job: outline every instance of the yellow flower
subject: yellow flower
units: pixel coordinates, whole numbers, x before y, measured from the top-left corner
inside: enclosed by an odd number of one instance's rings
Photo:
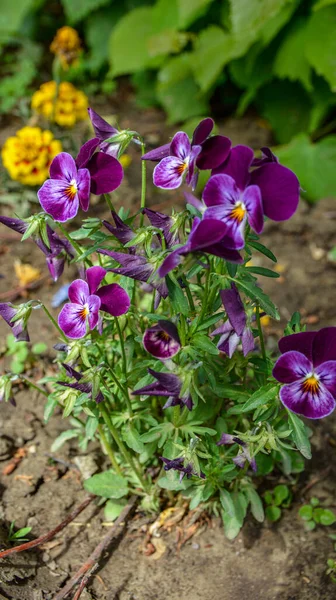
[[[77,90],[75,86],[68,82],[63,82],[58,86],[57,99],[55,104],[55,98],[57,86],[55,81],[51,81],[44,84],[34,93],[31,104],[32,108],[36,113],[44,115],[48,119],[55,121],[59,125],[65,127],[72,127],[78,121],[88,118],[88,98],[82,91]]]
[[[52,132],[48,130],[42,130],[38,127],[29,127],[28,126],[17,131],[16,135],[8,138],[2,148],[1,155],[4,167],[8,170],[10,177],[14,180],[24,184],[33,186],[42,184],[48,176],[50,163],[55,156],[62,151],[62,146],[60,141],[54,139]]]
[[[58,30],[54,39],[51,44],[50,49],[60,60],[61,63],[64,70],[66,70],[77,61],[81,51],[81,42],[76,30],[68,26],[64,26]]]

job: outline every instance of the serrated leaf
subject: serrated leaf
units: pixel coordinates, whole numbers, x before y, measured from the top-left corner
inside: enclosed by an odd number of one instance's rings
[[[311,80],[311,67],[306,57],[305,50],[307,27],[307,23],[306,19],[296,19],[288,31],[277,53],[273,67],[273,71],[275,75],[282,79],[287,78],[293,81],[300,81],[309,93],[313,88]],[[292,59],[295,55],[295,60]]]
[[[150,61],[147,44],[148,39],[152,33],[152,8],[148,6],[144,6],[135,9],[129,12],[123,17],[119,21],[112,32],[109,45],[109,51],[112,75],[114,76],[136,72],[145,68]]]
[[[166,279],[169,295],[170,300],[175,314],[181,313],[186,317],[189,313],[189,307],[188,302],[183,291],[176,281],[171,279],[171,277],[167,276]]]
[[[203,92],[207,92],[218,79],[221,74],[224,67],[231,59],[243,53],[239,49],[238,43],[231,35],[226,33],[219,27],[212,25],[203,29],[195,43],[195,48],[192,62],[195,79],[200,86]]]
[[[139,433],[134,426],[130,422],[123,428],[122,433],[123,439],[129,447],[133,450],[138,453],[142,453],[145,449],[144,444]]]
[[[255,284],[251,282],[243,281],[239,279],[235,279],[234,281],[252,300],[257,301],[261,308],[271,317],[276,320],[280,320],[280,316],[277,308],[264,292]]]
[[[271,383],[262,387],[253,394],[247,401],[243,406],[239,407],[242,413],[251,411],[262,405],[266,404],[273,400],[277,395],[279,386]]]
[[[192,341],[193,346],[211,355],[218,355],[219,351],[214,343],[205,335],[199,334],[197,334],[193,336]]]
[[[128,485],[127,480],[110,470],[96,474],[84,481],[84,488],[91,493],[102,497],[118,499],[128,494]]]
[[[293,439],[298,449],[301,453],[306,459],[311,459],[311,448],[309,439],[307,434],[305,425],[298,416],[291,412],[287,410],[289,425],[291,426],[292,430]]]
[[[336,6],[331,5],[314,12],[313,12],[308,22],[306,30],[306,40],[305,51],[307,59],[314,68],[318,74],[323,76],[329,83],[333,91],[336,91],[336,65],[335,61],[336,47],[336,37],[335,33],[336,27]]]
[[[248,245],[255,249],[267,257],[274,262],[277,263],[277,259],[271,250],[266,247],[262,244],[258,242],[254,241],[248,241]]]

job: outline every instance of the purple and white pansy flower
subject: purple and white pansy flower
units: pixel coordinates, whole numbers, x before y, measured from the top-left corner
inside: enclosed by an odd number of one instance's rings
[[[232,238],[232,249],[242,249],[246,243],[244,238],[246,223],[258,234],[262,232],[264,222],[260,188],[256,185],[250,185],[243,190],[239,189],[235,181],[231,176],[223,174],[220,174],[211,176],[204,189],[203,196],[203,200],[207,208],[203,215],[203,219],[215,219],[220,220],[227,224]]]
[[[37,192],[38,198],[44,211],[51,215],[55,221],[65,222],[76,216],[79,206],[85,211],[89,209],[90,187],[90,171],[86,168],[77,168],[75,161],[71,155],[63,151],[55,157],[51,163],[50,168],[50,177]]]
[[[303,332],[283,337],[279,342],[279,348],[282,354],[274,366],[273,375],[279,382],[284,384],[280,391],[280,400],[288,410],[310,419],[316,419],[328,416],[336,408],[336,327],[328,327],[315,332]]]
[[[167,398],[166,404],[162,407],[165,409],[175,406],[185,407],[186,406],[188,410],[192,410],[193,404],[192,399],[188,391],[181,396],[182,386],[182,382],[179,376],[172,373],[162,372],[158,372],[148,367],[148,373],[154,377],[156,381],[143,387],[133,391],[131,395],[137,395],[160,396]]]
[[[300,184],[295,174],[289,169],[279,164],[276,158],[270,150],[263,148],[263,155],[261,159],[254,159],[254,153],[252,149],[243,145],[236,145],[231,151],[228,157],[223,164],[213,170],[213,174],[224,174],[232,178],[235,182],[240,194],[247,193],[249,186],[258,187],[261,196],[263,212],[266,216],[275,221],[281,221],[288,220],[296,211],[299,201]],[[254,166],[258,166],[252,172],[249,168]],[[252,196],[256,196],[256,192],[254,188]],[[254,211],[254,221],[256,218],[256,208]],[[256,221],[259,223],[259,216]],[[232,189],[232,183],[229,188]]]
[[[16,339],[16,341],[30,341],[29,335],[27,329],[27,321],[31,311],[31,309],[24,311],[20,310],[25,306],[23,305],[18,306],[20,307],[16,307],[10,303],[0,303],[0,315],[10,327],[12,331],[12,333]]]
[[[143,337],[143,343],[146,350],[148,352],[153,356],[163,361],[170,359],[178,353],[181,347],[180,339],[176,326],[170,321],[164,320],[160,320],[158,324],[146,330]]]
[[[68,295],[70,302],[63,307],[58,318],[58,324],[67,337],[74,339],[78,339],[84,337],[89,330],[93,330],[99,323],[99,310],[104,311],[115,317],[122,315],[128,311],[130,304],[130,299],[127,293],[122,287],[115,283],[106,285],[99,287],[107,271],[99,266],[89,268],[86,272],[86,277],[87,281],[80,279],[75,280],[69,287]]]
[[[224,324],[213,331],[211,335],[214,336],[219,334],[220,338],[217,347],[220,351],[227,354],[230,359],[241,342],[244,356],[245,356],[254,349],[254,339],[252,331],[247,325],[247,318],[243,304],[236,286],[232,284],[231,289],[225,289],[220,292],[221,297],[228,319]]]
[[[223,433],[220,440],[217,443],[218,446],[225,445],[231,445],[235,443],[239,445],[240,449],[237,455],[232,459],[234,464],[240,468],[244,468],[247,462],[255,473],[257,470],[257,466],[255,458],[251,456],[249,445],[238,437],[231,434]]]

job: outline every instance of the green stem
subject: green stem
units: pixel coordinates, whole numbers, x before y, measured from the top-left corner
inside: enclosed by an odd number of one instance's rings
[[[128,373],[127,372],[127,359],[126,355],[123,335],[120,326],[119,322],[117,317],[115,317],[115,322],[118,333],[121,350],[122,356],[122,365],[126,386],[125,391],[126,389],[125,399],[126,397],[130,417],[132,418],[133,416],[133,412],[131,402],[129,395],[127,384]]]
[[[113,424],[105,408],[102,403],[99,406],[101,413],[106,424],[121,453],[135,474],[142,486],[145,491],[149,491],[148,482],[144,479],[143,475],[135,463],[135,462],[120,438],[117,430]]]
[[[175,427],[178,428],[179,422],[180,420],[181,410],[179,405],[178,405],[173,408],[173,412],[172,421]]]
[[[110,459],[111,463],[117,474],[122,475],[122,472],[118,463],[115,457],[112,449],[105,435],[102,425],[98,425],[98,429],[102,444],[106,452]]]
[[[183,274],[182,279],[184,284],[190,308],[193,314],[197,313],[196,312],[195,306],[191,292],[188,281],[187,280],[185,276]]]
[[[145,207],[146,203],[146,161],[142,159],[141,164],[141,179],[142,177],[141,186],[141,206],[140,227],[143,227],[144,215],[142,211]],[[145,153],[145,145],[142,139],[141,142],[141,155],[143,156]]]
[[[201,312],[198,321],[198,327],[202,322],[203,320],[207,310],[208,304],[209,288],[210,274],[210,264],[207,266],[209,267],[206,271],[206,278],[203,297]]]
[[[51,322],[58,331],[63,340],[68,344],[69,342],[67,338],[61,329],[58,324],[49,311],[43,303],[41,301],[41,306]]]
[[[114,208],[110,197],[109,194],[103,194],[103,196],[111,212],[111,213],[116,212]]]
[[[49,394],[44,390],[34,383],[29,379],[26,377],[22,375],[20,375],[20,379],[22,379],[29,387],[33,388],[43,395],[47,398],[49,397]]]
[[[61,223],[58,222],[57,224],[59,228],[63,234],[69,242],[74,248],[78,254],[79,255],[83,254],[82,253],[81,247],[77,243],[76,241],[72,239],[70,235],[66,230]]]
[[[104,362],[104,366],[107,367],[108,370],[111,376],[113,381],[119,389],[123,395],[126,401],[130,415],[131,416],[133,416],[133,413],[130,399],[128,394],[128,390],[124,388],[116,376],[111,366],[107,363],[104,355],[100,347],[98,345],[98,350]]]
[[[180,427],[186,422],[186,421],[189,414],[189,410],[185,405],[184,407],[180,414],[180,417],[177,424],[179,428]]]
[[[260,345],[263,359],[267,364],[267,358],[263,333],[261,323],[259,306],[257,304],[256,309],[256,318],[259,335]]]

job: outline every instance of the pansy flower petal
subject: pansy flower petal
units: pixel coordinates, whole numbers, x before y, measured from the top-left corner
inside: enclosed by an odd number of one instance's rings
[[[240,190],[244,190],[249,183],[250,178],[249,169],[253,161],[254,153],[250,147],[242,145],[238,145],[232,148],[228,158],[222,165],[213,170],[213,174],[218,174],[220,173],[228,175],[232,177]]]
[[[180,248],[173,251],[166,257],[161,265],[158,270],[159,277],[164,277],[181,263],[182,257],[182,252],[185,248],[185,246]]]
[[[65,334],[68,337],[72,339],[79,339],[85,336],[87,331],[87,319],[83,306],[79,304],[67,303],[62,309],[58,317],[58,322],[59,326]]]
[[[177,157],[173,156],[170,156],[163,159],[155,166],[153,174],[153,181],[155,186],[164,189],[176,189],[182,184],[183,180],[183,176],[187,168],[187,163]]]
[[[90,330],[94,329],[96,326],[98,322],[99,318],[99,310],[101,307],[101,299],[97,296],[99,295],[90,295],[87,300],[87,307],[85,307],[88,311],[88,319]]]
[[[77,191],[80,205],[83,211],[87,212],[89,207],[90,191],[90,173],[88,169],[84,168],[78,170],[77,179],[76,181],[77,185]]]
[[[226,233],[228,229],[227,225],[223,222],[219,220],[211,219],[204,219],[198,223],[197,227],[190,233],[189,238],[187,245],[190,251],[195,251],[204,248],[212,243],[220,242]]]
[[[88,108],[89,117],[91,121],[93,128],[94,128],[95,136],[101,140],[104,140],[118,133],[118,130],[112,126],[104,119],[97,113],[91,108]]]
[[[88,285],[90,294],[95,294],[100,284],[104,278],[107,272],[103,267],[99,266],[92,266],[94,267],[89,267],[86,272],[86,278]]]
[[[63,180],[65,179],[70,182],[72,179],[76,179],[77,175],[77,170],[75,161],[70,154],[65,152],[62,152],[55,156],[50,165],[49,173],[52,179]]]
[[[186,178],[186,182],[189,186],[191,183],[192,190],[194,190],[197,184],[198,179],[197,172],[195,172],[195,165],[197,158],[200,153],[202,149],[202,147],[198,145],[194,145],[191,150],[190,154],[189,161]]]
[[[317,366],[327,361],[332,361],[336,360],[336,327],[327,327],[319,330],[315,335],[313,342],[312,354],[314,366]]]
[[[124,314],[128,311],[130,304],[130,299],[126,291],[119,285],[114,283],[107,285],[103,286],[96,292],[97,296],[101,299],[101,304],[100,309],[116,317]]]
[[[75,279],[71,284],[68,291],[68,295],[70,302],[82,305],[86,303],[90,293],[89,287],[87,283],[81,279]]]
[[[263,209],[266,216],[275,221],[279,221],[288,220],[295,212],[298,206],[299,201],[300,185],[297,177],[291,170],[277,163],[272,163],[265,164],[251,172],[251,184],[259,186],[262,195]]]
[[[228,158],[231,148],[231,140],[227,137],[221,135],[217,135],[211,137],[202,143],[202,150],[197,159],[196,164],[199,169],[204,170],[213,169],[220,166]]]
[[[313,368],[312,364],[304,354],[296,351],[288,351],[281,355],[278,359],[273,369],[273,375],[279,382],[288,384],[306,377],[311,373]]]
[[[222,205],[231,207],[240,200],[240,192],[234,180],[231,176],[223,174],[217,174],[219,175],[214,175],[210,178],[205,187],[203,193],[203,200],[207,207],[218,206]]]
[[[321,382],[333,396],[336,399],[336,360],[331,360],[325,362],[317,367],[315,370],[315,372]]]
[[[254,231],[259,234],[262,232],[264,225],[263,208],[261,195],[259,187],[255,185],[251,185],[246,188],[242,197],[242,201],[246,208],[248,216],[248,222]]]
[[[280,351],[282,354],[291,350],[299,352],[305,355],[311,363],[313,360],[313,341],[316,335],[316,332],[300,332],[286,336],[280,339],[278,344]]]
[[[241,336],[244,330],[246,323],[246,316],[243,304],[238,291],[235,285],[232,285],[231,289],[225,289],[220,291],[220,295],[226,312],[229,320],[233,328],[238,336]]]
[[[123,178],[123,167],[117,159],[102,152],[96,152],[86,165],[90,172],[91,178],[91,192],[96,195],[100,195],[106,193],[110,193],[119,187]]]
[[[214,120],[209,117],[202,120],[197,126],[194,131],[192,139],[192,145],[199,145],[203,143],[208,138],[212,131],[214,126]]]
[[[66,182],[65,180],[53,179],[48,179],[37,192],[39,201],[44,211],[52,216],[55,221],[65,222],[75,217],[78,211],[79,205],[79,200],[78,195],[72,188],[71,184]]]
[[[156,162],[160,161],[164,158],[168,157],[170,153],[170,143],[161,146],[148,152],[142,156],[142,160],[148,160]]]
[[[166,321],[166,327],[162,327],[160,323],[157,325],[146,330],[143,339],[143,344],[147,352],[148,352],[153,356],[161,360],[166,360],[171,358],[179,352],[181,346],[178,337],[177,331],[174,330],[174,324]],[[174,337],[170,335],[173,331]]]
[[[316,419],[325,417],[332,413],[336,406],[336,402],[333,396],[323,384],[321,384],[317,393],[313,393],[309,391],[305,391],[303,388],[302,382],[296,380],[296,382],[283,386],[280,391],[280,398],[285,407],[296,414],[303,416],[310,419]]]
[[[93,138],[87,141],[81,148],[76,158],[76,164],[78,169],[85,168],[87,164],[100,144],[99,138]]]
[[[244,356],[245,356],[254,350],[255,345],[254,341],[254,337],[252,331],[247,327],[245,327],[241,339],[242,343],[242,347]]]
[[[244,260],[237,250],[233,249],[229,249],[225,239],[224,237],[223,240],[217,243],[208,246],[204,249],[207,253],[224,259],[235,264],[243,264]]]
[[[184,161],[189,157],[191,150],[191,146],[188,135],[184,132],[180,131],[175,134],[171,142],[170,147],[170,155],[178,158]]]

